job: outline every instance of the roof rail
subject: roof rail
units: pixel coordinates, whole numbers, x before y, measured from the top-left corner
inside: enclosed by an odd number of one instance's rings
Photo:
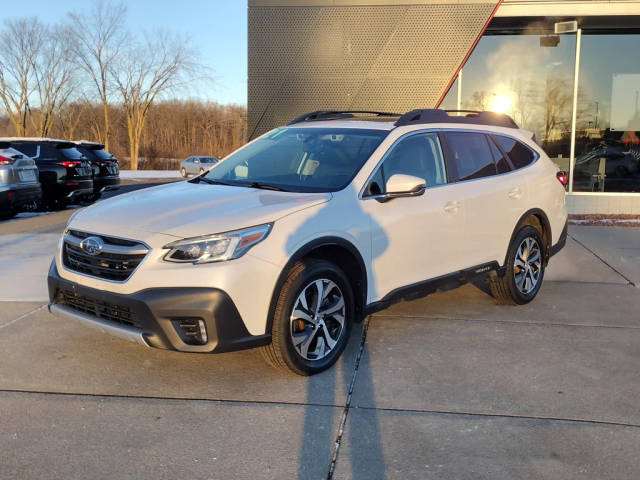
[[[401,116],[394,124],[396,127],[408,125],[434,123],[453,123],[472,124],[489,125],[510,128],[519,128],[512,118],[505,114],[487,111],[459,110],[425,109],[417,109],[408,112]],[[448,113],[468,113],[464,116],[452,116]]]
[[[304,113],[295,118],[286,124],[289,125],[305,122],[342,119],[355,117],[355,114],[367,114],[381,117],[384,116],[394,116],[401,117],[402,114],[397,113],[363,110],[319,110],[315,111]]]

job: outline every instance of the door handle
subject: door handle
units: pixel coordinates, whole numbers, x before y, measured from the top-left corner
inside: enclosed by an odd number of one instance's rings
[[[509,198],[514,199],[519,199],[522,195],[522,190],[518,187],[516,187],[509,191],[508,196]]]
[[[445,204],[443,208],[445,212],[452,213],[454,213],[458,211],[460,207],[460,202],[456,201],[450,201]]]

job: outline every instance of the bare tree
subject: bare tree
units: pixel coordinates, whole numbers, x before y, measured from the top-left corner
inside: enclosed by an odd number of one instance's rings
[[[548,76],[546,83],[546,88],[544,100],[545,114],[544,119],[545,121],[544,126],[543,141],[552,141],[554,136],[559,136],[562,130],[566,130],[567,126],[570,121],[572,96],[572,92],[570,83],[568,79],[563,77],[554,77]]]
[[[34,58],[32,67],[35,87],[35,95],[39,101],[37,110],[31,111],[31,123],[34,131],[39,135],[44,137],[48,135],[55,118],[69,98],[73,90],[73,75],[74,69],[67,51],[67,36],[65,31],[57,27],[49,29],[45,28],[43,32],[44,39],[43,46]]]
[[[68,28],[73,34],[70,46],[79,67],[87,74],[98,93],[102,106],[103,122],[99,137],[107,150],[109,146],[110,126],[109,109],[110,79],[109,72],[112,66],[122,51],[124,46],[129,40],[129,35],[124,26],[126,11],[125,5],[121,3],[114,3],[103,0],[97,0],[89,14],[70,13]]]
[[[16,134],[21,137],[26,134],[28,113],[30,108],[29,101],[34,88],[34,67],[43,47],[45,26],[35,17],[4,21],[4,28],[0,33],[0,99],[5,109]]]
[[[167,32],[158,32],[153,35],[146,35],[143,43],[131,49],[127,54],[123,55],[117,65],[113,65],[110,72],[121,95],[126,122],[130,154],[130,165],[132,169],[137,169],[140,140],[149,109],[158,96],[167,91],[185,85],[189,80],[186,74],[195,71],[194,55],[185,39],[170,36]]]

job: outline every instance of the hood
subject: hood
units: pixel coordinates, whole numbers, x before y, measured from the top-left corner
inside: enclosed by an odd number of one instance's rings
[[[294,212],[331,200],[331,193],[300,193],[271,191],[242,187],[181,182],[152,187],[121,195],[100,202],[79,212],[73,219],[71,225],[75,228],[92,232],[137,238],[136,233],[152,232],[182,238],[218,233],[275,221]]]

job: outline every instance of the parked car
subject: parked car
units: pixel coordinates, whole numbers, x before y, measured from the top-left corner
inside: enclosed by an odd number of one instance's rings
[[[182,161],[180,165],[180,174],[185,178],[189,175],[200,175],[213,166],[220,160],[216,157],[212,156],[190,156]]]
[[[91,164],[93,175],[93,199],[96,200],[100,197],[102,193],[108,190],[115,190],[119,188],[120,182],[118,161],[115,156],[105,150],[104,144],[96,142],[84,141],[76,141],[76,148],[88,159]]]
[[[78,151],[75,144],[69,141],[49,138],[39,138],[17,137],[10,140],[13,148],[34,159],[39,171],[39,178],[42,188],[42,208],[62,209],[72,202],[81,201],[91,201],[94,193],[93,186],[91,165],[84,155]]]
[[[38,170],[33,160],[11,147],[10,142],[0,141],[0,219],[11,218],[24,209],[34,207],[36,203],[40,201],[42,195],[41,188],[38,178]]]
[[[529,303],[539,291],[549,258],[564,246],[568,229],[563,176],[541,148],[507,116],[484,112],[458,117],[441,110],[415,110],[399,116],[382,113],[367,121],[356,112],[313,112],[299,117],[240,148],[207,173],[186,182],[177,182],[111,198],[72,215],[48,276],[50,311],[61,317],[77,319],[99,329],[146,346],[190,352],[220,352],[260,346],[267,362],[302,375],[314,374],[333,365],[345,347],[354,322],[401,299],[412,298],[470,281],[485,281],[498,302],[517,304]]]

